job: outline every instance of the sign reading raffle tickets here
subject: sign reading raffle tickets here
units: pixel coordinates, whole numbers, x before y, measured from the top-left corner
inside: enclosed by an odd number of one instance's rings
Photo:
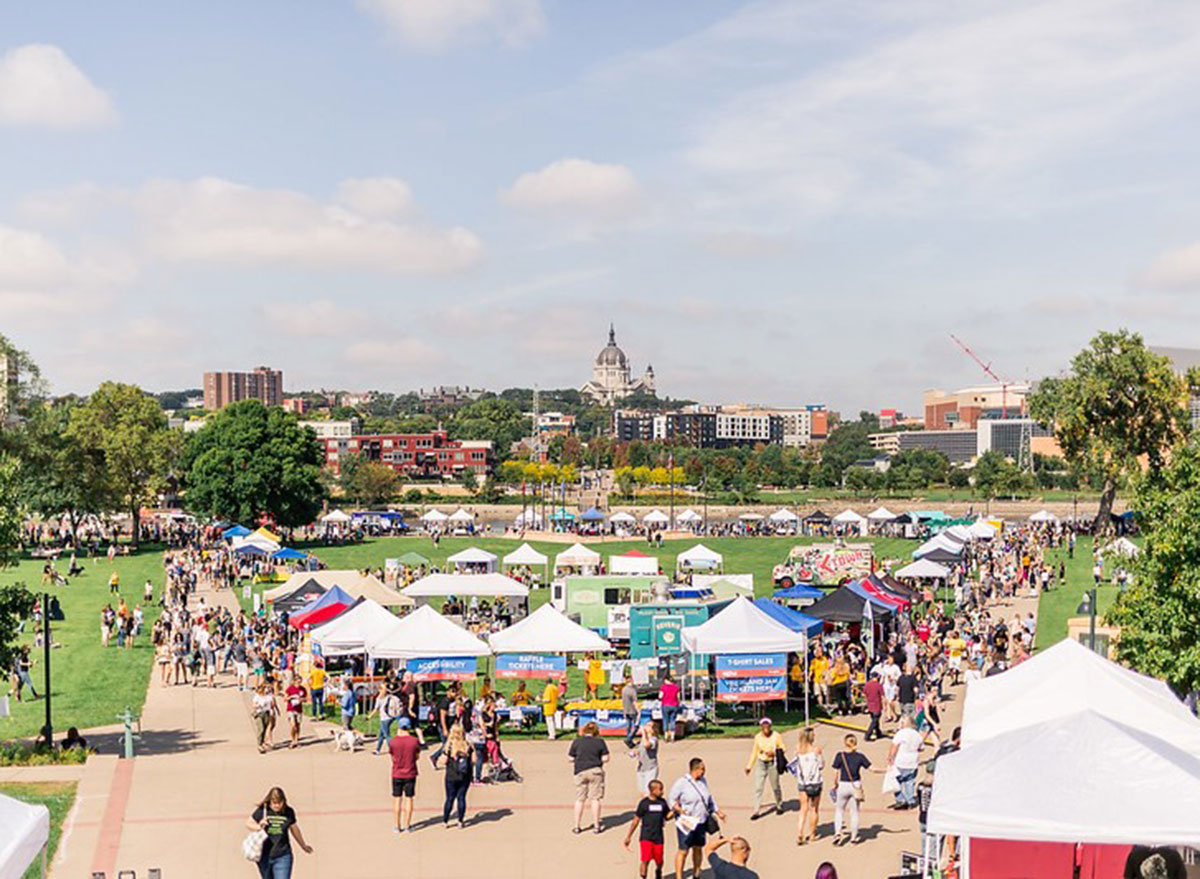
[[[476,657],[432,657],[434,658],[408,659],[405,668],[412,673],[415,681],[422,682],[453,680],[472,680],[476,677],[477,663]]]
[[[784,699],[786,695],[786,653],[750,654],[719,655],[715,658],[717,683],[716,700],[723,702],[744,702],[778,700]]]
[[[567,673],[567,664],[566,657],[540,654],[499,654],[496,659],[496,678],[501,679],[525,679],[558,678],[565,677]]]

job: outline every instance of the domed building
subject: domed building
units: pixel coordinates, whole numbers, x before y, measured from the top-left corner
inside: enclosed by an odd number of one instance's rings
[[[616,344],[614,328],[610,325],[608,343],[595,358],[592,379],[580,387],[580,392],[585,396],[605,405],[610,405],[629,395],[640,392],[653,394],[655,390],[655,379],[652,366],[648,365],[642,377],[635,379],[631,378],[631,369],[626,353]]]

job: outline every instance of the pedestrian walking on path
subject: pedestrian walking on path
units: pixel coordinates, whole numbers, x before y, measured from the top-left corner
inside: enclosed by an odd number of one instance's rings
[[[307,695],[305,688],[301,685],[299,675],[291,674],[289,684],[285,691],[286,705],[286,710],[289,722],[289,748],[294,748],[299,746],[303,710]]]
[[[411,721],[406,717],[400,719],[396,736],[389,741],[389,750],[392,760],[392,792],[394,807],[395,833],[410,832],[418,771],[419,755],[422,741],[410,731]]]
[[[638,793],[643,795],[648,791],[650,782],[658,777],[658,758],[659,740],[656,734],[653,720],[649,721],[640,728],[636,745],[630,752],[630,756],[636,760],[636,788]]]
[[[567,758],[572,760],[576,794],[574,806],[574,824],[573,833],[582,833],[581,823],[585,802],[590,802],[593,820],[593,832],[598,834],[602,831],[601,818],[601,808],[605,790],[605,765],[610,757],[607,744],[600,738],[598,724],[589,721],[583,728],[579,737],[572,741]]]
[[[818,836],[819,815],[824,765],[822,748],[815,743],[815,730],[811,727],[806,727],[799,732],[795,764],[795,774],[799,791],[800,809],[797,830],[797,845],[805,845],[809,839],[815,840]]]
[[[834,802],[835,845],[840,845],[848,840],[852,844],[858,842],[860,815],[860,805],[865,797],[861,774],[863,770],[871,768],[871,761],[865,756],[857,751],[858,743],[856,736],[848,734],[844,739],[844,749],[835,756],[831,766],[834,772],[833,788]],[[849,812],[849,837],[843,837],[844,815]]]
[[[664,824],[671,811],[663,795],[664,788],[661,780],[655,779],[648,784],[648,795],[640,800],[635,809],[635,816],[623,842],[624,847],[628,852],[633,835],[640,827],[639,840],[639,873],[642,879],[647,879],[648,869],[652,862],[655,866],[655,879],[662,879],[662,871],[664,859]]]
[[[292,874],[293,858],[290,839],[294,840],[305,853],[311,854],[314,850],[305,840],[298,824],[295,811],[288,805],[285,793],[280,787],[272,787],[264,799],[255,809],[245,825],[251,830],[260,830],[266,833],[266,839],[262,846],[262,853],[257,863],[260,879],[290,879]]]
[[[260,753],[265,753],[273,747],[273,739],[272,735],[275,719],[278,714],[278,706],[274,693],[264,681],[258,687],[252,699],[252,713],[256,725],[258,749]]]
[[[457,722],[452,726],[442,757],[442,761],[445,774],[445,799],[443,807],[443,824],[449,829],[451,813],[457,807],[457,823],[460,828],[465,827],[466,797],[472,782],[472,747],[467,741],[462,724]]]
[[[774,811],[778,814],[782,813],[782,795],[779,772],[780,757],[784,752],[785,746],[781,735],[773,729],[772,721],[767,716],[760,719],[760,730],[753,739],[750,756],[745,768],[745,774],[753,776],[753,785],[755,805],[750,821],[756,820],[764,814],[762,804],[765,787],[769,782],[774,796]]]
[[[390,739],[392,726],[402,714],[402,703],[398,694],[386,689],[378,700],[368,716],[373,716],[377,711],[380,718],[379,730],[375,747],[373,754],[378,755]]]
[[[687,774],[680,777],[671,787],[668,800],[676,819],[678,849],[675,860],[675,879],[682,879],[688,852],[692,854],[694,879],[699,879],[704,851],[710,826],[710,818],[724,821],[726,816],[716,804],[705,779],[706,768],[703,759],[696,757],[690,760]],[[711,824],[715,826],[716,820],[711,820]]]

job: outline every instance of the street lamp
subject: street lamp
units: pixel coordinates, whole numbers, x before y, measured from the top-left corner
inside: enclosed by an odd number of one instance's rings
[[[1084,592],[1083,597],[1076,610],[1076,614],[1089,614],[1089,647],[1094,653],[1096,644],[1097,589],[1094,587]]]

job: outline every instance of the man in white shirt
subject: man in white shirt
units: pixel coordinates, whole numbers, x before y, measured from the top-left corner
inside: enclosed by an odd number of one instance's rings
[[[921,735],[916,731],[914,722],[911,717],[905,716],[901,718],[899,728],[893,737],[888,759],[888,765],[895,768],[900,789],[895,793],[894,809],[909,809],[917,803],[915,784],[919,760],[919,753],[923,740]]]

